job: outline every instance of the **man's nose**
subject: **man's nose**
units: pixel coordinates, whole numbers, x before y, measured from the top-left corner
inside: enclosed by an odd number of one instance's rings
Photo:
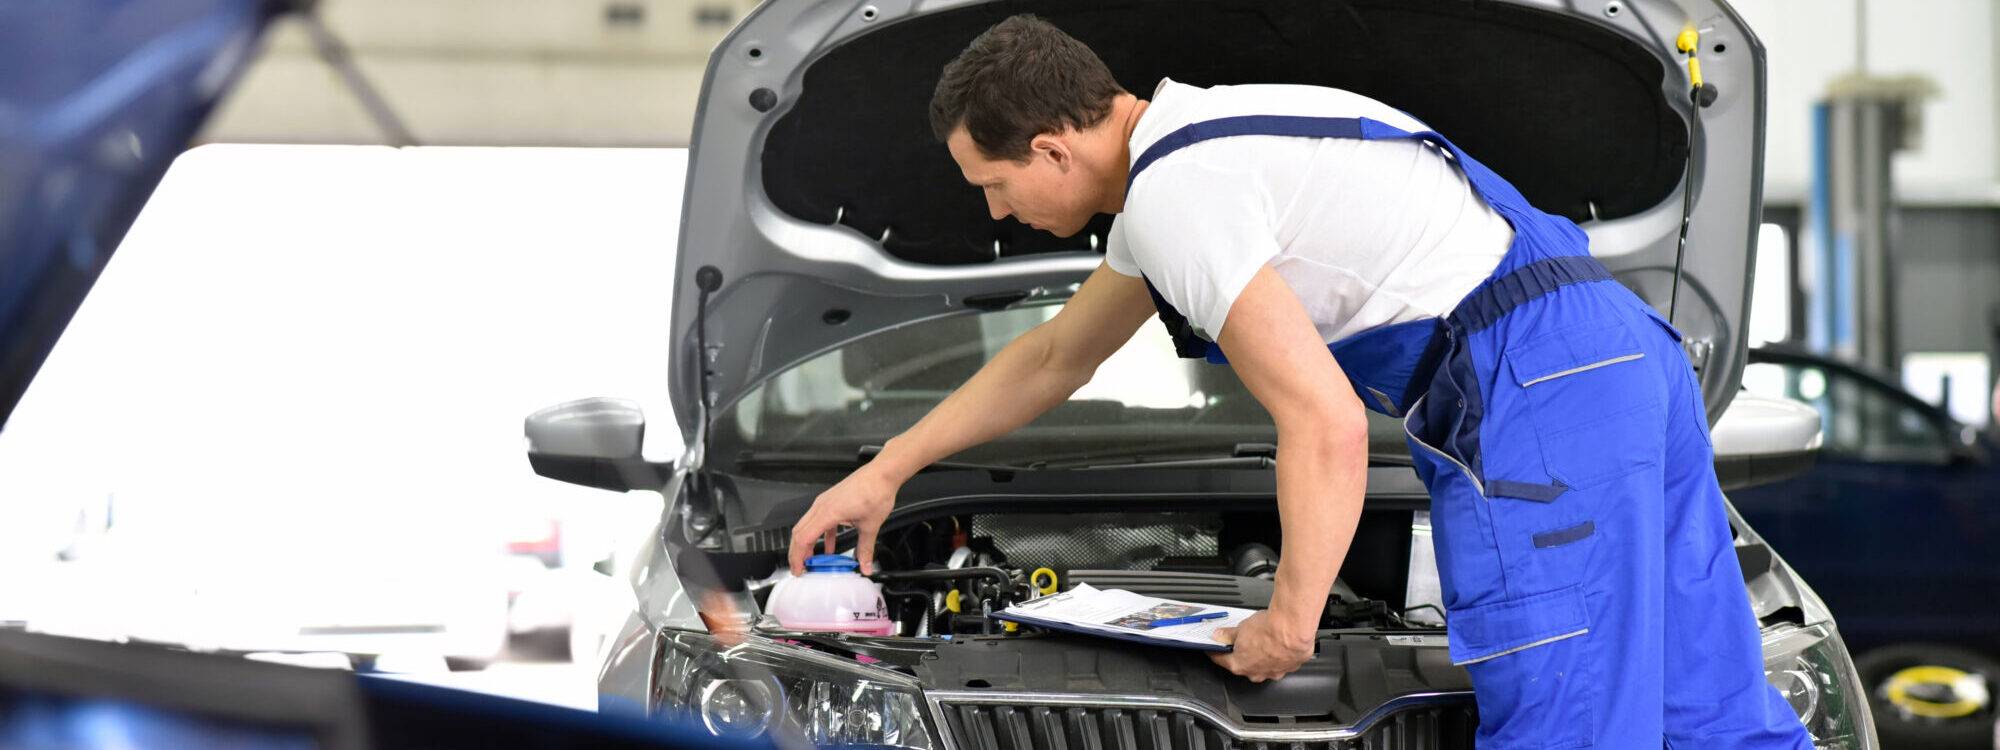
[[[995,199],[990,194],[986,196],[990,216],[996,221],[1002,220],[1012,213],[1005,207],[1003,203]]]

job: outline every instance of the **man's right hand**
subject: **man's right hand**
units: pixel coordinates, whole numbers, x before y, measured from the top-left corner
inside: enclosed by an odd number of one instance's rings
[[[835,552],[835,538],[840,526],[854,526],[860,533],[856,549],[861,574],[870,573],[877,532],[892,509],[900,483],[865,465],[818,496],[806,514],[794,524],[790,545],[790,569],[794,575],[804,574],[804,561],[814,553],[813,546],[823,538],[825,553]]]

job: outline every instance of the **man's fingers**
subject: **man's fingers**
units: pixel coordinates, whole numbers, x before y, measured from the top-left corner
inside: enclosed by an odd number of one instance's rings
[[[1221,627],[1215,629],[1211,635],[1212,639],[1218,642],[1226,644],[1233,644],[1235,637],[1236,627]]]
[[[856,555],[860,570],[863,575],[867,575],[872,572],[869,566],[871,565],[876,535],[879,527],[871,527],[865,519],[856,524],[858,536]]]
[[[831,554],[837,551],[836,546],[838,530],[838,526],[836,525],[824,531],[824,536],[823,553]]]
[[[795,526],[789,549],[789,565],[791,572],[795,575],[802,575],[804,571],[804,561],[810,555],[814,540],[818,535],[811,527],[812,520],[808,519],[803,519]]]

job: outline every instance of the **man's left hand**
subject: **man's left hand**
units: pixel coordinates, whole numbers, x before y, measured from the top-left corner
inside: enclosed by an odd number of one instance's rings
[[[1213,635],[1214,640],[1234,645],[1232,652],[1209,654],[1215,663],[1233,673],[1259,683],[1280,678],[1296,670],[1314,655],[1317,632],[1314,627],[1295,618],[1280,617],[1267,610],[1256,612],[1236,627],[1218,628]]]

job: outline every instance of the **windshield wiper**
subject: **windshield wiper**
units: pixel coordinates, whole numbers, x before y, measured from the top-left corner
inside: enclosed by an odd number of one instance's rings
[[[1232,447],[1229,455],[1203,456],[1188,457],[1184,454],[1167,456],[1138,454],[1108,458],[1098,458],[1076,461],[1049,462],[1045,461],[1029,464],[1032,469],[1098,470],[1141,468],[1236,468],[1265,469],[1275,467],[1276,446],[1269,443],[1239,443]]]
[[[866,444],[854,453],[795,451],[765,451],[745,450],[738,453],[736,463],[739,467],[786,468],[821,467],[850,469],[865,464],[881,452],[882,446]],[[954,461],[938,461],[928,465],[919,471],[946,470],[973,470],[995,472],[1016,472],[1028,467],[1012,465]]]
[[[1126,456],[1063,462],[1036,462],[1029,465],[1029,469],[1104,470],[1140,468],[1267,469],[1276,466],[1276,446],[1266,443],[1246,443],[1235,445],[1228,456],[1152,456],[1137,454]],[[1391,453],[1370,453],[1368,462],[1370,466],[1414,466],[1408,455]]]
[[[1036,461],[1023,465],[949,461],[938,461],[927,466],[920,471],[950,470],[968,470],[1010,474],[1019,471],[1064,470],[1112,470],[1142,468],[1245,469],[1270,469],[1276,467],[1276,447],[1267,443],[1243,443],[1233,447],[1229,455],[1189,456],[1184,453],[1160,455],[1135,454],[1078,460],[1052,461]],[[745,450],[737,454],[736,465],[743,468],[812,468],[851,469],[866,463],[880,453],[882,446],[866,444],[852,454],[830,451],[767,451]],[[1413,466],[1408,455],[1391,453],[1370,453],[1370,466]]]

